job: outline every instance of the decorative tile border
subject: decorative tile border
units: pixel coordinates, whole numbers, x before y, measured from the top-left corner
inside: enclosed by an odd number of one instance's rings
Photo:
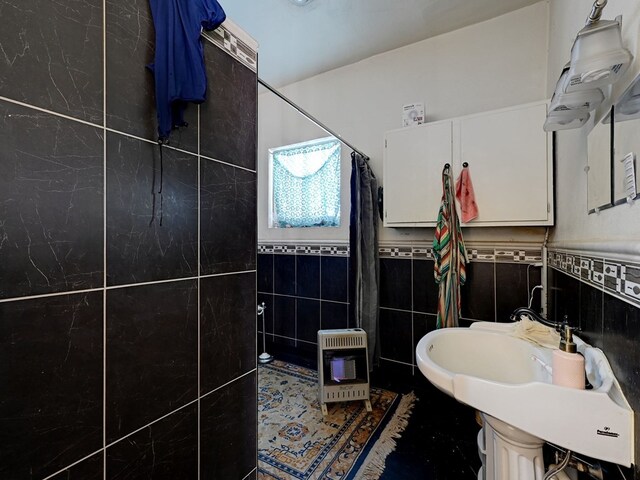
[[[640,264],[616,260],[598,256],[558,250],[549,250],[548,255],[548,266],[566,274],[637,306],[640,307]]]
[[[231,33],[224,25],[222,25],[212,32],[203,32],[202,36],[224,50],[243,64],[253,71],[257,73],[257,52],[244,42]]]
[[[409,258],[409,259],[413,258],[413,252],[412,247],[379,247],[379,258],[395,258],[400,257]]]
[[[532,264],[542,262],[542,253],[540,249],[470,248],[466,251],[470,262],[487,262]],[[349,245],[307,245],[285,244],[259,244],[257,253],[272,254],[323,255],[342,256],[349,256]],[[430,244],[407,246],[396,246],[387,244],[379,247],[379,257],[384,258],[430,260],[434,260],[433,249]]]
[[[336,256],[349,257],[349,246],[345,245],[307,245],[285,244],[259,244],[257,250],[259,254],[267,254],[310,255]]]
[[[349,246],[342,245],[340,246],[321,246],[321,255],[326,256],[344,256],[348,257],[350,255],[350,251]]]
[[[321,253],[321,247],[318,245],[308,246],[301,246],[297,245],[296,248],[296,252],[295,250],[296,255],[320,255]]]

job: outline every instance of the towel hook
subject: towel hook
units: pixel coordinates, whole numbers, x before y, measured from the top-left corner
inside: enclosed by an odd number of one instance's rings
[[[467,168],[469,166],[468,163],[469,162],[465,162],[462,164],[463,168]]]

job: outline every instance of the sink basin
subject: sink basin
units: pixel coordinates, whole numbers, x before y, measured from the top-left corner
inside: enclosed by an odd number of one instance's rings
[[[578,350],[585,358],[586,376],[593,388],[589,390],[579,390],[553,385],[551,377],[552,350],[512,336],[513,324],[498,324],[490,322],[476,322],[469,328],[446,328],[430,332],[419,341],[416,350],[417,363],[420,370],[431,383],[460,402],[468,405],[536,437],[581,454],[627,466],[633,464],[633,412],[626,400],[603,352],[574,337]]]

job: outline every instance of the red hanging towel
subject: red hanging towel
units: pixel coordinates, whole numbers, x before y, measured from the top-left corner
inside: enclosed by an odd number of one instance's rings
[[[456,181],[456,197],[460,204],[461,210],[461,218],[464,223],[466,223],[478,217],[478,207],[476,203],[474,191],[468,167],[464,167],[461,172]]]

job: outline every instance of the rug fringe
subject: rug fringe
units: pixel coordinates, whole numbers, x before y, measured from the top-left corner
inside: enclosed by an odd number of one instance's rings
[[[355,476],[359,480],[378,480],[384,471],[387,456],[395,450],[397,445],[395,439],[400,438],[401,434],[407,426],[410,417],[417,398],[413,391],[402,397],[392,419],[389,422],[372,448]]]

